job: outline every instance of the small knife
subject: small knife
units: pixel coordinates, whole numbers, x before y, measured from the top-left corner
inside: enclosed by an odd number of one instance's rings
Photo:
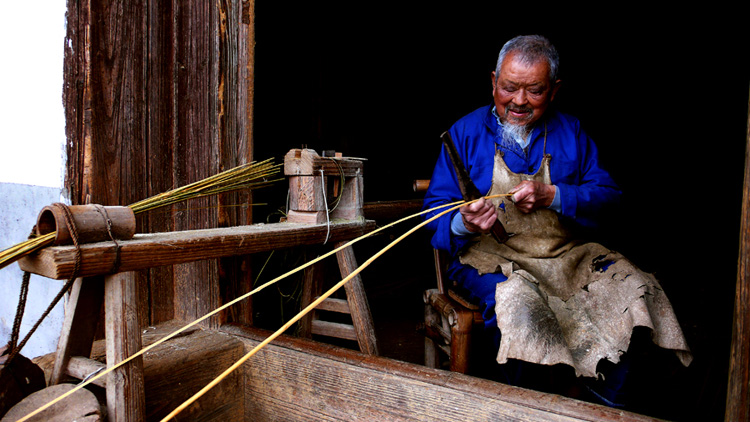
[[[458,184],[464,200],[469,201],[483,197],[481,193],[472,181],[458,154],[458,153],[448,130],[441,135],[441,139],[447,151],[456,172]],[[505,243],[510,237],[500,221],[496,219],[490,232],[498,243]]]

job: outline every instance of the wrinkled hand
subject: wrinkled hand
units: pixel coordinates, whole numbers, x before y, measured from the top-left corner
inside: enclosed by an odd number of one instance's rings
[[[462,206],[459,210],[462,216],[465,227],[472,232],[488,233],[494,224],[494,223],[497,218],[497,213],[496,209],[492,203],[483,198],[482,199],[470,204]]]
[[[549,207],[552,203],[556,192],[554,185],[550,185],[535,181],[524,181],[512,189],[509,193],[514,195],[511,198],[517,208],[523,213],[531,213],[537,209]]]

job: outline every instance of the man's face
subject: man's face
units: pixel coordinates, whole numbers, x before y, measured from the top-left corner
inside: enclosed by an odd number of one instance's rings
[[[549,77],[549,64],[543,60],[529,65],[516,58],[516,53],[510,53],[504,60],[500,70],[500,74],[492,73],[493,95],[496,108],[502,122],[511,124],[524,126],[530,128],[535,122],[539,120],[554,97],[559,87],[559,80],[552,84]]]

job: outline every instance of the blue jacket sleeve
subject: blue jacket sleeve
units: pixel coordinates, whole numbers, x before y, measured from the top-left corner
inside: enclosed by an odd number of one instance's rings
[[[561,214],[566,217],[585,227],[593,228],[597,226],[602,213],[608,208],[615,206],[620,203],[622,193],[619,187],[605,170],[601,167],[597,147],[584,131],[580,128],[580,124],[576,121],[575,125],[577,160],[575,176],[564,175],[558,180],[554,180],[553,174],[553,183],[557,185],[561,199]]]
[[[446,150],[443,146],[439,155],[424,200],[423,211],[446,204],[461,200],[462,196],[457,181],[454,169]],[[469,241],[470,237],[459,237],[451,234],[451,220],[458,210],[454,210],[445,214],[428,224],[427,228],[434,232],[431,243],[434,248],[449,251],[451,256],[455,256]],[[426,213],[424,218],[428,219],[450,208],[446,207]],[[451,128],[451,134],[455,142],[459,144],[458,138]],[[461,152],[461,147],[457,145],[457,149]]]

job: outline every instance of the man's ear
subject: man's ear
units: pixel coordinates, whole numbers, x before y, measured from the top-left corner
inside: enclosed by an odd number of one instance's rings
[[[556,80],[551,90],[550,99],[550,101],[553,101],[561,85],[561,80]]]
[[[493,91],[494,91],[496,84],[496,72],[492,70],[491,75],[492,87]]]

